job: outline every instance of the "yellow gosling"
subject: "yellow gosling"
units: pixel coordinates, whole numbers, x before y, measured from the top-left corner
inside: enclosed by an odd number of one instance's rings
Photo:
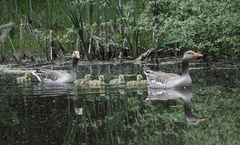
[[[89,74],[85,75],[83,79],[79,79],[74,81],[74,83],[76,86],[89,85],[89,84],[91,80],[91,76],[92,75]]]
[[[141,86],[148,86],[148,81],[146,80],[141,80],[140,82]]]
[[[137,80],[135,81],[129,81],[127,82],[127,86],[131,86],[132,87],[140,85],[142,79],[143,79],[142,75],[137,75]]]
[[[125,80],[123,75],[119,75],[116,79],[110,80],[109,84],[112,85],[120,85],[125,83]]]
[[[16,80],[18,84],[27,82],[31,81],[31,77],[30,73],[25,73],[24,76],[20,76],[16,78]]]
[[[148,84],[147,80],[143,80],[143,79],[142,75],[137,75],[137,80],[135,81],[129,81],[127,82],[127,86],[131,87],[142,86],[147,86],[147,82]]]
[[[90,80],[89,85],[90,87],[103,86],[105,85],[105,79],[103,75],[99,75],[99,80]]]

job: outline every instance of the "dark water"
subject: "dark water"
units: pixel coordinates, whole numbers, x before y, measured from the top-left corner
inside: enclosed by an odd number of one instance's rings
[[[192,89],[183,91],[171,92],[167,91],[163,92],[157,91],[148,92],[148,88],[113,88],[107,85],[105,88],[95,89],[76,87],[72,84],[54,85],[44,85],[37,83],[16,84],[16,74],[11,74],[1,73],[0,78],[0,145],[28,145],[32,144],[39,145],[70,145],[91,144],[95,145],[106,144],[151,144],[188,145],[193,144],[200,145],[214,144],[221,145],[240,144],[240,81],[239,68],[232,68],[207,67],[200,70],[198,65],[194,65],[194,69],[190,71],[193,81]],[[120,66],[106,64],[80,66],[78,76],[81,77],[90,72],[96,79],[99,74],[104,74],[107,82],[119,74],[124,74],[127,80],[133,79],[136,74],[142,73],[142,66],[130,64],[124,64]],[[175,65],[163,65],[157,68],[166,71],[179,72],[179,64]],[[201,117],[206,120],[198,124],[192,122],[188,120],[191,115],[197,117]],[[149,65],[147,66],[156,70],[157,66]],[[165,97],[165,99],[159,99],[159,97]]]

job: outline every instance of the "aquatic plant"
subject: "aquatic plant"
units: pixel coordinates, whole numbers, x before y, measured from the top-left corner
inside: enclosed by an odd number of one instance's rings
[[[64,0],[65,8],[65,10],[69,19],[73,25],[75,29],[76,29],[78,34],[80,38],[82,43],[81,44],[81,49],[83,53],[84,51],[84,54],[87,58],[89,61],[91,58],[87,51],[87,46],[85,42],[84,36],[84,32],[85,28],[84,30],[82,11],[81,13],[82,4],[80,3],[72,3],[72,1],[68,0]]]
[[[47,0],[47,20],[48,28],[51,29],[54,23],[55,18],[54,15],[55,17],[54,13],[55,15],[54,11],[55,1],[53,0]]]

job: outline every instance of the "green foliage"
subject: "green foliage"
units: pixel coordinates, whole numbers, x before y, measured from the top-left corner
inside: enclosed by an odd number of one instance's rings
[[[240,18],[238,14],[239,12],[239,4],[234,1],[220,1],[216,0],[212,1],[197,1],[165,0],[163,1],[158,0],[154,1],[150,1],[148,5],[148,9],[151,13],[152,17],[156,17],[156,22],[159,26],[159,30],[156,30],[159,36],[160,42],[164,43],[168,42],[172,40],[179,40],[181,47],[187,47],[194,48],[198,50],[202,50],[216,52],[220,52],[229,51],[236,52],[239,48],[239,42],[237,39],[239,36],[239,20]],[[152,21],[147,24],[151,25]]]
[[[18,27],[21,19],[26,15],[30,16],[33,22],[33,28],[45,33],[52,29],[55,31],[56,37],[61,39],[62,45],[72,50],[78,36],[80,39],[80,51],[89,59],[110,59],[117,56],[124,48],[129,48],[131,56],[136,57],[143,52],[153,48],[186,48],[193,49],[216,55],[230,55],[235,56],[240,54],[240,44],[239,40],[240,30],[239,2],[234,0],[229,0],[225,1],[221,0],[203,1],[171,0],[132,0],[128,1],[120,0],[64,0],[60,1],[50,0],[43,1],[39,0],[34,1],[30,0],[21,1],[11,0],[7,1],[3,0],[0,6],[1,10],[0,25],[13,20]],[[75,35],[64,35],[74,25]],[[9,42],[5,42],[5,47],[10,47]],[[63,36],[72,42],[64,41]],[[37,41],[33,36],[32,41]],[[27,45],[24,47],[32,47]],[[19,34],[19,31],[14,32]],[[13,42],[18,41],[13,39]]]

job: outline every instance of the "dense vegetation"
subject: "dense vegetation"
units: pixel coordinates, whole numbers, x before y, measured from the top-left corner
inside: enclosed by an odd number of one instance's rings
[[[52,47],[54,58],[67,51],[68,52],[76,49],[80,50],[82,55],[89,60],[97,59],[102,60],[110,60],[116,57],[121,53],[125,56],[129,56],[136,57],[148,50],[170,49],[177,53],[179,50],[192,49],[202,51],[208,54],[216,56],[238,56],[240,51],[240,18],[239,11],[240,3],[236,0],[213,0],[209,1],[205,0],[201,1],[175,0],[73,0],[33,0],[1,0],[0,25],[1,39],[0,43],[1,53],[1,62],[14,60],[19,61],[25,56],[35,58],[42,57],[46,55],[49,60],[48,47]],[[9,22],[13,22],[10,28],[3,24],[9,24]],[[53,38],[49,33],[53,29]]]

